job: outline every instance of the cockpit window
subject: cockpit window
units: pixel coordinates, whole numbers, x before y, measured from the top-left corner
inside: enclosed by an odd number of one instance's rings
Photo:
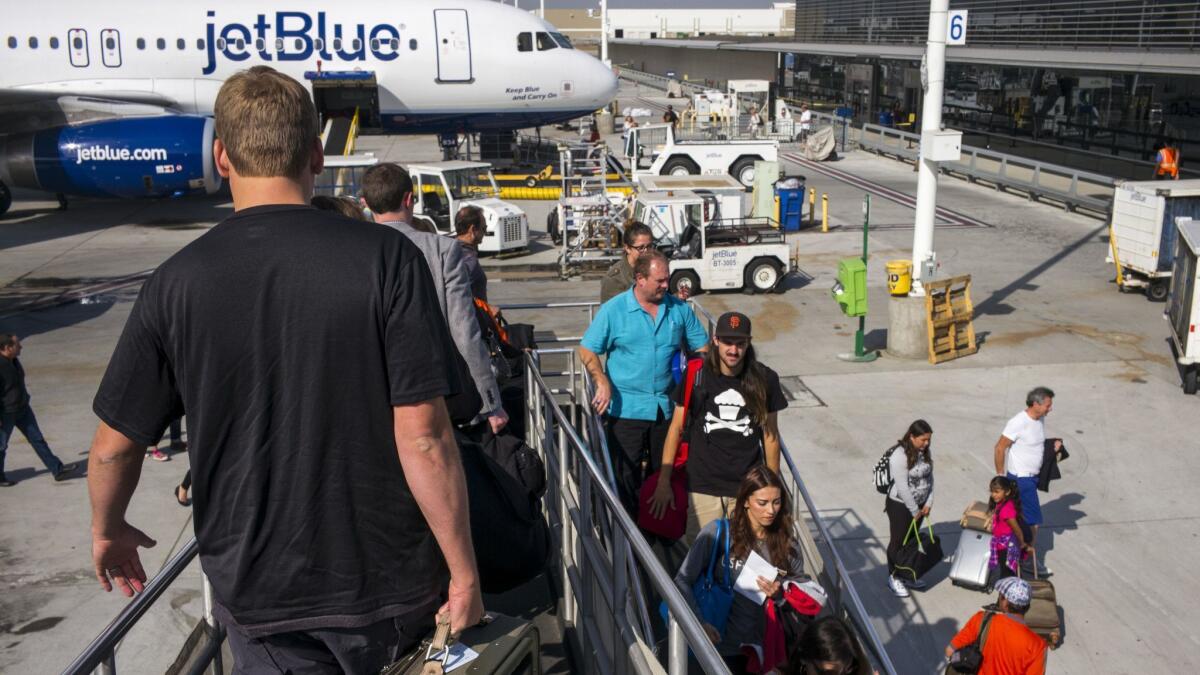
[[[536,32],[536,38],[537,50],[542,51],[551,50],[557,48],[557,46],[548,32]]]
[[[533,51],[532,33],[524,32],[517,35],[517,44],[519,52],[528,52]]]
[[[569,39],[564,35],[560,33],[551,33],[552,37],[559,47],[566,49],[573,49],[573,46]]]

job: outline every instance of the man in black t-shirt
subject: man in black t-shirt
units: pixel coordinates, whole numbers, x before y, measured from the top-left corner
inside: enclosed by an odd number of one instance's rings
[[[672,125],[672,127],[676,127],[678,123],[678,116],[673,109],[673,106],[669,105],[668,106],[662,117],[662,122]]]
[[[153,443],[172,419],[187,411],[194,484],[194,521],[202,568],[213,584],[216,615],[226,627],[238,672],[329,671],[376,673],[433,627],[434,612],[446,612],[454,631],[475,624],[483,612],[468,522],[465,480],[442,398],[458,388],[447,348],[449,340],[421,252],[395,230],[314,209],[307,205],[323,163],[314,107],[303,85],[269,68],[257,67],[228,78],[216,100],[215,166],[230,181],[235,213],[163,263],[141,289],[95,399],[94,409],[101,421],[88,458],[95,572],[106,592],[114,584],[127,595],[142,590],[146,577],[137,549],[155,542],[124,520],[147,446]]]
[[[681,440],[688,440],[687,472],[689,487],[688,541],[693,540],[698,532],[711,521],[728,516],[744,477],[750,469],[764,463],[773,471],[779,472],[781,448],[776,413],[788,406],[776,372],[757,362],[751,339],[751,321],[743,313],[727,312],[718,319],[713,337],[713,346],[704,357],[704,364],[696,376],[688,409],[684,407],[686,379],[677,386],[673,397],[677,405],[666,438],[652,512],[659,516],[671,502],[670,477]]]

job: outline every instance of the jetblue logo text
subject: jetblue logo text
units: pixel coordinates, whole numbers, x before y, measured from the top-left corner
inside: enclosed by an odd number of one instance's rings
[[[304,61],[314,57],[328,61],[366,61],[368,51],[375,58],[384,62],[398,58],[399,27],[387,24],[378,24],[368,29],[364,24],[352,24],[328,23],[325,12],[317,12],[315,20],[309,13],[280,11],[273,15],[257,14],[254,24],[230,23],[219,27],[214,20],[215,11],[207,11],[210,20],[206,25],[206,41],[207,61],[202,73],[207,76],[215,71],[218,54],[231,61],[238,62],[249,59],[253,50],[264,61]],[[276,47],[276,40],[282,40],[282,49],[268,49]]]
[[[85,161],[95,162],[100,161],[162,161],[168,158],[168,150],[161,148],[116,148],[106,145],[76,148],[76,164],[81,164]]]

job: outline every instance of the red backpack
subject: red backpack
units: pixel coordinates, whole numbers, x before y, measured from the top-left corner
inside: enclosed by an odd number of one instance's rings
[[[649,503],[655,491],[661,474],[656,472],[649,476],[639,490],[639,503],[637,523],[642,530],[672,540],[680,539],[686,532],[688,505],[686,465],[689,451],[689,442],[681,439],[674,461],[670,479],[674,505],[667,508],[660,518],[655,518],[651,512]],[[702,358],[693,358],[688,361],[686,374],[683,405],[685,410],[683,429],[686,434],[692,393],[703,362]]]

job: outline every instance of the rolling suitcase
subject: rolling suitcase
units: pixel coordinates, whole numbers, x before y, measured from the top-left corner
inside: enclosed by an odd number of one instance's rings
[[[1051,581],[1043,579],[1038,579],[1035,574],[1033,579],[1026,580],[1031,590],[1031,601],[1030,606],[1024,618],[1027,626],[1030,630],[1044,639],[1051,648],[1057,648],[1061,640],[1061,625],[1055,589]]]
[[[992,536],[991,534],[964,528],[954,555],[949,575],[953,584],[977,590],[983,590],[987,588]]]
[[[479,656],[461,668],[455,667],[453,663],[447,664],[444,657],[430,656],[448,642],[449,624],[439,624],[433,637],[426,640],[410,654],[383,669],[379,675],[441,675],[446,667],[456,668],[453,672],[471,675],[540,675],[540,638],[537,628],[530,622],[520,618],[489,612],[482,623],[462,632],[458,642],[476,652]]]
[[[494,613],[487,613],[492,619],[489,623],[464,631],[459,640],[478,653],[480,657],[467,665],[463,672],[469,675],[540,675],[540,638],[538,630],[531,622],[521,618]]]

